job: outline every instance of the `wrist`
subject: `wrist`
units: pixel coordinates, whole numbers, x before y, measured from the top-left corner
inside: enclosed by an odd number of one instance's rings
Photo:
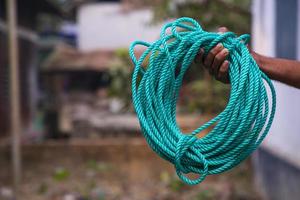
[[[261,70],[266,73],[267,69],[267,63],[268,57],[261,55],[253,51],[251,51],[251,53],[254,59]]]
[[[261,68],[262,62],[262,56],[253,51],[251,51],[251,54],[254,59],[259,67]]]

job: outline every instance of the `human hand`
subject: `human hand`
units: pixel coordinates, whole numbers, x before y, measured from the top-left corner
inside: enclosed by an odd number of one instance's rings
[[[224,83],[229,83],[229,78],[228,71],[230,62],[226,59],[229,54],[229,51],[220,43],[213,48],[211,50],[204,58],[204,49],[201,49],[195,58],[195,63],[200,63],[208,70],[211,75],[215,77],[215,79],[220,81]],[[226,27],[222,27],[217,30],[221,33],[228,32],[228,30]]]

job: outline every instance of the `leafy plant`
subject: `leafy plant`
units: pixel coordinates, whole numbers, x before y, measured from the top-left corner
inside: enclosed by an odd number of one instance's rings
[[[177,178],[172,178],[170,181],[169,186],[171,190],[176,192],[182,190],[180,189],[184,188],[185,184],[180,180]]]
[[[215,190],[211,188],[207,188],[209,189],[202,190],[196,194],[196,196],[192,199],[197,200],[213,200],[217,199],[217,195]]]
[[[131,82],[132,64],[127,49],[119,49],[115,52],[116,54],[117,59],[113,61],[109,69],[109,73],[111,78],[111,83],[109,88],[108,93],[110,97],[116,97],[122,100],[122,101],[124,105],[123,110],[127,110],[131,108]]]
[[[251,17],[250,10],[250,0],[216,0],[212,1],[208,0],[188,0],[178,1],[162,0],[160,6],[154,6],[154,22],[159,21],[163,19],[167,19],[171,17],[183,17],[181,16],[191,17],[199,21],[205,30],[214,30],[220,26],[226,26],[231,30],[238,33],[244,33],[249,32],[250,28]]]
[[[184,0],[180,1],[162,0],[160,6],[153,6],[154,14],[155,12],[153,22],[161,21],[165,19],[181,17],[190,17],[196,19],[206,31],[216,31],[219,26],[226,26],[231,31],[238,33],[236,34],[249,33],[250,31],[251,18],[250,9],[251,0],[216,0],[212,1],[206,0]],[[230,87],[214,80],[208,75],[207,71],[201,70],[202,66],[197,66],[193,64],[185,76],[184,84],[181,90],[181,96],[179,100],[180,109],[178,110],[191,112],[214,113],[220,112],[226,105]]]
[[[48,190],[48,185],[44,182],[42,182],[39,186],[37,190],[37,193],[41,195],[45,194]]]
[[[110,164],[102,162],[98,162],[94,160],[90,160],[89,162],[88,160],[87,166],[88,168],[97,172],[104,172],[108,171],[112,169],[112,166]]]
[[[63,181],[67,179],[70,175],[70,172],[66,169],[62,167],[58,167],[60,168],[56,168],[54,173],[53,175],[53,179],[57,181]]]
[[[171,190],[175,192],[177,192],[183,189],[186,185],[178,178],[176,174],[171,175],[166,171],[164,171],[160,174],[160,178],[163,184],[167,186]]]

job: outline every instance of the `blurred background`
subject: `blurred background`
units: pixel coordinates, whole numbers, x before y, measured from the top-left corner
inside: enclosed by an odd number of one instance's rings
[[[196,186],[185,186],[177,177],[172,165],[158,157],[147,145],[143,137],[131,103],[130,79],[133,66],[128,55],[128,46],[135,40],[153,41],[158,38],[161,26],[166,22],[178,17],[187,16],[196,19],[206,31],[216,31],[218,27],[223,26],[238,34],[251,33],[252,39],[251,49],[266,55],[300,60],[300,0],[122,0],[0,0],[0,200],[24,199],[33,200],[100,200],[111,199],[138,200],[142,199],[233,200],[260,200],[264,199],[285,200],[300,199],[300,125],[299,121],[300,105],[300,91],[279,83],[275,83],[278,99],[278,107],[276,117],[269,135],[263,145],[247,160],[229,172],[208,177],[204,182]],[[227,103],[230,87],[214,80],[199,66],[193,65],[186,74],[179,101],[177,121],[184,132],[193,130],[220,112]],[[141,54],[143,50],[137,50],[137,55]]]

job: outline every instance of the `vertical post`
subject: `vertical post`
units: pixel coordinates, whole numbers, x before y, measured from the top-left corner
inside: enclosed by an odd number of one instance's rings
[[[21,166],[20,145],[20,141],[21,125],[20,116],[19,81],[19,65],[18,44],[17,29],[17,25],[16,0],[7,0],[7,14],[8,26],[9,48],[9,55],[10,77],[10,107],[11,117],[10,121],[11,125],[10,132],[11,130],[12,148],[12,156],[13,178],[15,199],[19,198],[18,197],[19,188],[21,177]]]

